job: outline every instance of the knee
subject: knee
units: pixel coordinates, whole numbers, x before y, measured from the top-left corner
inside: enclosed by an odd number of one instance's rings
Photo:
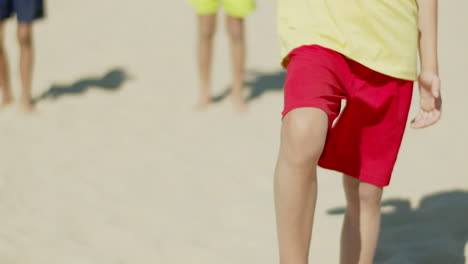
[[[236,42],[240,42],[244,40],[244,34],[242,28],[238,26],[230,26],[228,29],[228,33],[230,40]]]
[[[371,207],[380,208],[382,195],[383,191],[382,187],[381,187],[366,183],[361,183],[361,185],[359,188],[359,203],[361,207]]]
[[[375,213],[380,211],[381,200],[383,191],[382,187],[376,186],[359,180],[347,175],[344,175],[344,189],[345,191],[347,204],[346,209],[346,214],[348,221],[351,221],[357,224],[363,212],[368,212]]]
[[[215,28],[214,27],[210,27],[206,26],[207,27],[201,27],[199,33],[200,38],[201,40],[210,41],[214,38],[215,30]]]
[[[324,144],[326,137],[326,127],[323,127],[319,124],[303,116],[292,113],[283,121],[281,147],[286,159],[290,164],[296,167],[308,167],[316,165],[322,153]]]
[[[17,35],[20,46],[24,47],[28,47],[32,45],[32,35],[30,31],[31,30],[19,30]]]

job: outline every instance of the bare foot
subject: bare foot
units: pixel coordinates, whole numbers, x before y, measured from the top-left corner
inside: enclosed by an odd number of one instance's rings
[[[13,100],[12,97],[3,97],[0,108],[3,108],[11,104],[12,104]]]
[[[235,111],[240,114],[247,112],[247,106],[245,101],[242,95],[240,94],[233,94],[232,99],[233,106]]]
[[[206,109],[210,103],[211,101],[211,97],[209,96],[204,96],[199,99],[194,108],[197,111],[202,111]]]
[[[33,103],[32,103],[30,99],[23,99],[21,104],[22,104],[23,111],[27,113],[27,114],[31,114],[35,112],[35,108]]]

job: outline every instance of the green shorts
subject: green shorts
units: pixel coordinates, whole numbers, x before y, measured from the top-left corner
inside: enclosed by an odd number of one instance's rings
[[[222,5],[227,15],[235,17],[242,18],[246,16],[250,13],[255,9],[255,4],[254,0],[188,0],[195,8],[198,14],[201,15],[215,14],[218,10],[221,4]]]

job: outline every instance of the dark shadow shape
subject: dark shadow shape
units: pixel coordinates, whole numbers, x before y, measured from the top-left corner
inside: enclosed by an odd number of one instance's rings
[[[269,73],[257,72],[253,71],[249,73],[254,75],[254,79],[245,83],[246,87],[250,87],[250,93],[246,100],[248,103],[258,98],[262,95],[267,92],[278,92],[282,91],[285,83],[286,77],[286,73],[283,69],[275,72]]]
[[[218,95],[214,96],[211,101],[213,102],[211,103],[218,103],[222,101],[231,93],[232,87],[230,86],[223,91],[223,92]]]
[[[464,248],[468,240],[468,192],[455,190],[433,194],[423,198],[418,208],[411,208],[410,200],[396,199],[387,200],[382,203],[383,208],[391,209],[390,212],[383,212],[379,243],[375,260],[376,264],[465,264]],[[328,214],[344,214],[344,208],[328,210]]]
[[[249,71],[247,74],[249,78],[247,79],[253,79],[248,81],[244,82],[244,85],[249,92],[249,94],[246,99],[246,102],[250,102],[258,98],[265,93],[271,91],[282,91],[284,84],[286,76],[286,72],[282,70],[270,73],[259,72],[257,71]],[[212,98],[212,103],[217,103],[222,101],[231,93],[232,86],[228,86],[224,91],[217,95]]]
[[[125,81],[129,79],[128,75],[123,69],[117,68],[110,71],[103,76],[98,78],[94,77],[86,78],[80,80],[70,85],[54,85],[48,90],[39,96],[33,99],[33,101],[35,104],[43,100],[48,99],[52,99],[56,100],[63,96],[68,95],[75,95],[83,93],[87,91],[88,89],[93,88],[103,89],[109,91],[115,91],[119,89]]]

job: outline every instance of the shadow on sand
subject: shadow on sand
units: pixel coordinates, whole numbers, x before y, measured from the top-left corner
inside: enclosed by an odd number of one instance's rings
[[[128,75],[123,69],[119,68],[115,68],[106,73],[101,77],[91,77],[83,78],[70,85],[54,85],[46,91],[40,95],[34,98],[33,101],[36,104],[43,100],[50,99],[56,100],[63,96],[72,95],[76,95],[84,93],[88,90],[92,88],[101,89],[109,91],[115,91],[119,89],[125,81],[129,79]]]
[[[271,72],[269,73],[256,71],[248,71],[247,76],[247,80],[244,84],[247,91],[248,91],[248,95],[246,99],[247,102],[250,102],[261,97],[264,93],[269,92],[280,92],[283,90],[286,74],[285,70],[279,70],[275,72]],[[215,96],[211,101],[215,103],[220,102],[226,98],[230,94],[231,86],[230,86],[218,95]]]
[[[418,208],[412,208],[409,200],[397,199],[385,200],[382,205],[383,209],[381,232],[375,262],[377,264],[465,264],[464,248],[468,240],[468,191],[448,191],[429,195],[423,198]],[[328,210],[328,214],[344,214],[344,208]]]

